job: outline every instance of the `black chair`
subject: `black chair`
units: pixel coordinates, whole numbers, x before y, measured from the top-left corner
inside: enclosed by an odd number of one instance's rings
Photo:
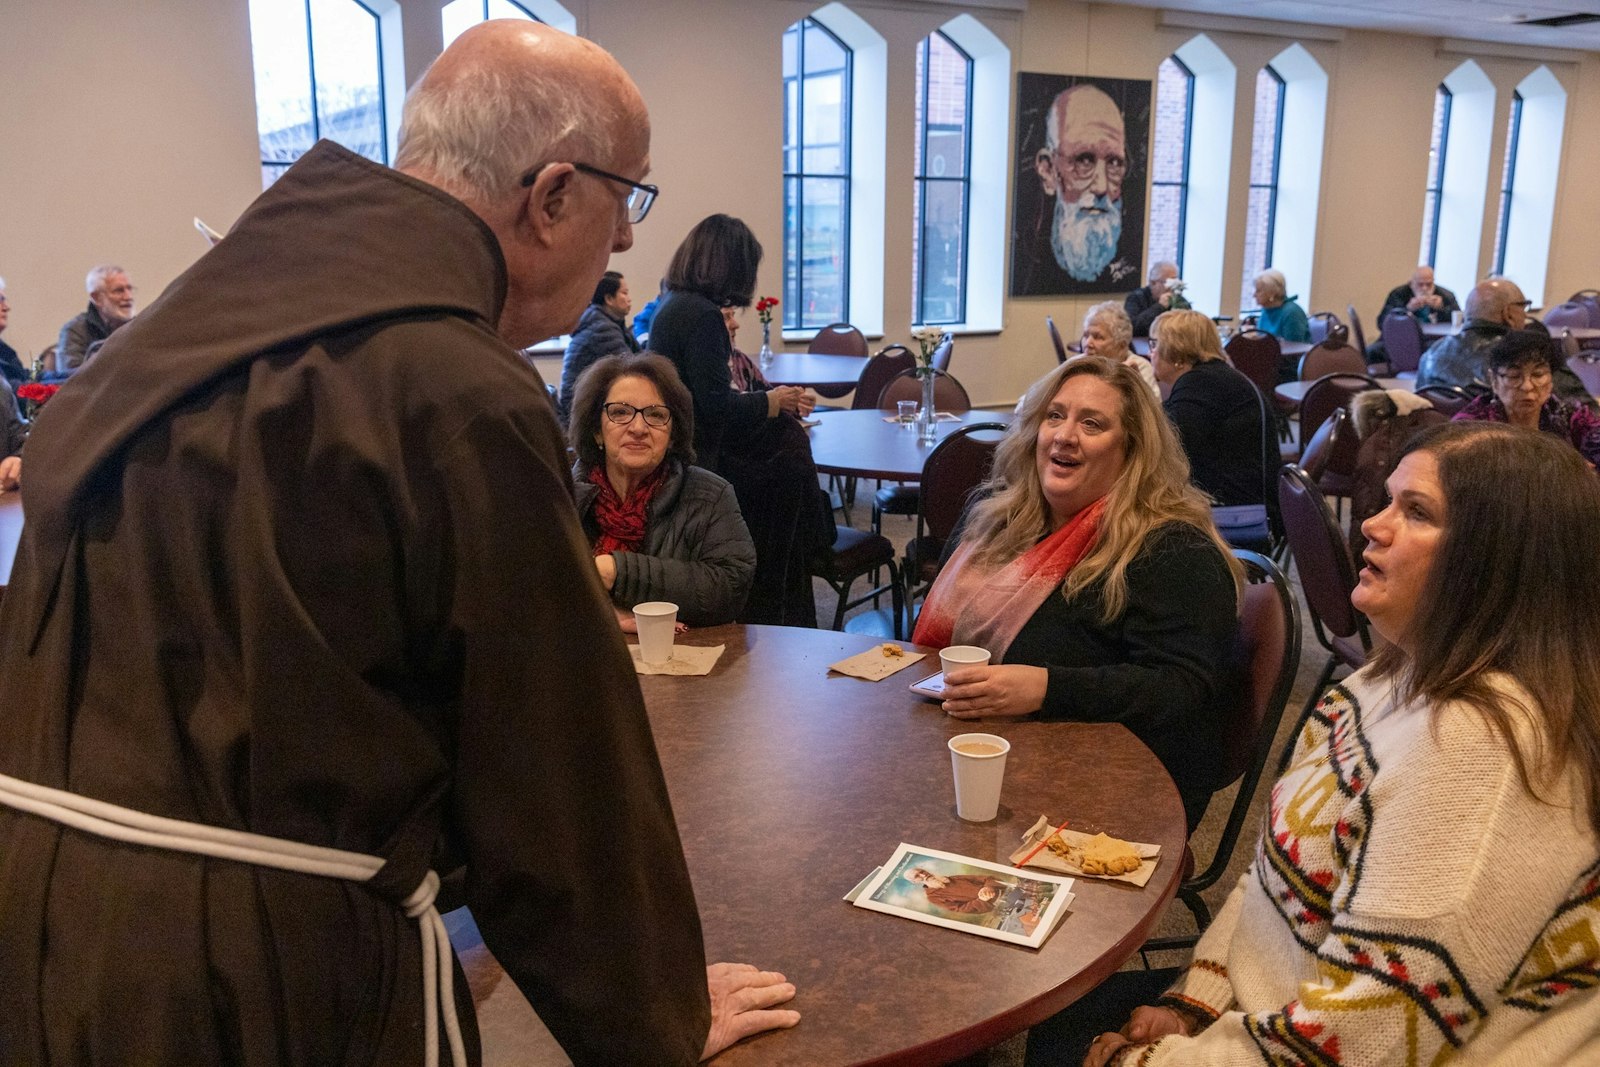
[[[1380,330],[1391,372],[1395,376],[1409,375],[1414,376],[1420,364],[1421,357],[1427,346],[1421,326],[1413,315],[1403,308],[1395,308],[1380,322]]]
[[[1465,390],[1458,386],[1440,384],[1425,387],[1416,390],[1417,395],[1429,400],[1436,409],[1447,418],[1451,418],[1470,403],[1472,398]]]
[[[1311,315],[1308,320],[1308,327],[1311,341],[1314,345],[1322,343],[1328,336],[1330,328],[1342,325],[1336,313],[1329,311],[1323,311]]]
[[[1047,330],[1054,349],[1058,358],[1058,363],[1064,364],[1068,358],[1068,352],[1061,336],[1050,315],[1046,315]]]
[[[832,630],[842,630],[845,614],[849,609],[879,597],[886,592],[891,593],[893,613],[893,635],[897,640],[903,637],[904,588],[893,544],[880,534],[857,530],[848,526],[836,526],[836,536],[832,545],[816,553],[813,559],[812,573],[830,586],[839,597],[831,626]],[[873,587],[858,597],[850,598],[849,591],[857,579],[876,572],[887,567],[887,583]]]
[[[1004,423],[990,422],[961,427],[939,442],[924,462],[916,508],[917,523],[915,536],[907,545],[903,568],[906,585],[905,601],[908,619],[916,598],[926,593],[938,571],[946,543],[954,531],[973,491],[988,479],[995,449],[1007,428]]]
[[[1356,393],[1368,389],[1382,389],[1381,383],[1366,374],[1339,372],[1321,375],[1307,388],[1299,408],[1300,438],[1302,449],[1309,445],[1324,422],[1331,417],[1336,409],[1347,406],[1350,398]]]
[[[881,487],[874,496],[871,525],[874,532],[881,531],[881,518],[882,514],[913,515],[917,512],[918,486],[898,484]],[[958,414],[972,410],[970,398],[958,381],[946,373],[935,369],[935,410]],[[880,392],[878,407],[887,412],[894,412],[900,400],[921,400],[922,386],[913,369],[896,375]]]
[[[865,337],[859,329],[847,323],[835,323],[818,330],[809,343],[807,351],[811,354],[820,354],[867,357],[870,350]],[[815,387],[814,391],[820,396],[831,399],[837,399],[847,394],[853,387]]]
[[[1341,665],[1356,670],[1365,664],[1373,646],[1365,618],[1350,602],[1358,578],[1346,541],[1319,487],[1303,469],[1287,464],[1280,471],[1279,486],[1280,506],[1287,540],[1297,568],[1316,637],[1329,655],[1311,693],[1306,709],[1312,707]]]
[[[1235,782],[1239,784],[1220,838],[1207,866],[1197,874],[1184,874],[1177,896],[1195,917],[1197,933],[1151,939],[1142,946],[1141,952],[1192,948],[1211,921],[1210,911],[1200,894],[1218,882],[1225,872],[1252,807],[1254,795],[1268,762],[1299,665],[1301,634],[1299,617],[1287,578],[1273,562],[1257,553],[1235,549],[1234,556],[1245,566],[1248,582],[1243,591],[1239,630],[1228,661],[1234,683],[1233,696],[1225,708],[1222,782],[1216,787],[1219,792]],[[1186,845],[1183,871],[1192,872],[1196,862],[1192,850]]]
[[[1219,533],[1232,548],[1256,552],[1276,558],[1283,548],[1281,528],[1276,515],[1276,496],[1272,483],[1278,455],[1272,421],[1265,398],[1251,382],[1257,400],[1259,419],[1258,429],[1261,443],[1262,504],[1212,505],[1212,516]]]

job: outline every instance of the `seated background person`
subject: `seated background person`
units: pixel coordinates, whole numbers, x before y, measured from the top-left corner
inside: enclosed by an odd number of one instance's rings
[[[91,269],[86,278],[86,286],[90,299],[87,309],[63,325],[57,342],[56,367],[59,373],[71,373],[88,359],[90,345],[102,342],[134,316],[134,289],[124,269],[113,265],[100,265]]]
[[[1219,505],[1268,504],[1264,466],[1268,459],[1263,442],[1270,443],[1275,461],[1277,444],[1264,436],[1262,404],[1252,383],[1225,360],[1216,326],[1206,315],[1190,310],[1164,312],[1156,321],[1151,341],[1152,362],[1157,379],[1170,388],[1162,407],[1176,430],[1189,463],[1192,483]]]
[[[1203,812],[1217,777],[1218,701],[1228,683],[1227,655],[1236,627],[1236,564],[1212,524],[1209,504],[1191,484],[1181,445],[1148,388],[1130,368],[1096,357],[1066,363],[1031,387],[997,450],[987,496],[970,507],[960,542],[928,595],[913,640],[934,647],[971,643],[990,650],[992,664],[949,673],[944,709],[956,718],[1016,717],[1038,712],[1043,719],[1120,722],[1160,757],[1182,795],[1191,831]]]
[[[1408,283],[1403,284],[1390,291],[1374,322],[1376,330],[1381,331],[1382,322],[1393,310],[1409,311],[1420,323],[1450,322],[1453,312],[1459,310],[1457,299],[1451,291],[1435,284],[1433,269],[1424,264],[1417,267]],[[1366,359],[1369,364],[1388,362],[1388,354],[1381,337],[1367,347]]]
[[[20,487],[22,461],[21,453],[27,434],[27,428],[20,416],[18,400],[10,389],[0,388],[0,492],[10,492]]]
[[[736,346],[736,336],[740,327],[738,308],[726,307],[723,311],[724,321],[728,332],[731,352],[729,365],[731,385],[735,392],[745,393],[769,390],[772,386],[754,360]]]
[[[1181,294],[1170,291],[1168,285],[1179,277],[1177,265],[1169,261],[1158,261],[1150,268],[1147,285],[1130,293],[1125,299],[1124,309],[1131,323],[1133,337],[1149,337],[1152,324],[1157,316],[1170,309],[1184,309],[1190,306]]]
[[[0,377],[12,392],[28,378],[28,369],[23,366],[15,350],[0,339]],[[4,279],[0,277],[0,333],[3,333],[8,323],[9,308]]]
[[[1261,309],[1256,319],[1256,328],[1287,341],[1310,342],[1309,323],[1306,314],[1297,302],[1297,297],[1287,295],[1286,279],[1282,272],[1275,269],[1266,269],[1254,277],[1254,297]]]
[[[1493,394],[1477,397],[1453,417],[1458,421],[1483,421],[1510,424],[1555,435],[1571,444],[1592,465],[1600,462],[1600,416],[1588,407],[1559,399],[1553,395],[1554,371],[1552,348],[1547,338],[1529,331],[1513,331],[1488,348],[1489,376]]]
[[[1271,799],[1255,860],[1198,944],[1191,964],[1159,1002],[1107,1023],[1124,1030],[1099,1036],[1087,1057],[1064,1041],[1047,1058],[1039,1030],[1029,1036],[1032,1063],[1162,1065],[1272,1063],[1570,1065],[1596,1063],[1600,1002],[1593,978],[1600,970],[1595,890],[1600,843],[1600,635],[1591,618],[1600,593],[1600,483],[1571,449],[1545,435],[1481,424],[1450,424],[1420,435],[1389,478],[1392,503],[1365,523],[1369,544],[1354,601],[1384,640],[1367,666],[1332,689],[1302,726]]]
[[[1517,285],[1505,278],[1491,278],[1479,283],[1469,292],[1465,307],[1465,323],[1460,332],[1435,341],[1423,354],[1416,377],[1416,389],[1439,384],[1456,386],[1478,395],[1489,394],[1487,357],[1490,346],[1513,330],[1521,330],[1528,324],[1527,301]]]
[[[1085,316],[1081,337],[1082,357],[1095,356],[1121,363],[1131,368],[1150,388],[1153,394],[1159,397],[1159,387],[1150,361],[1131,350],[1132,334],[1131,322],[1125,310],[1113,301],[1106,301],[1091,306]]]
[[[624,275],[615,271],[607,271],[597,285],[590,304],[583,313],[564,352],[558,410],[564,426],[570,420],[571,402],[577,381],[584,371],[602,357],[639,352],[640,347],[627,325],[627,316],[631,308],[631,298]]]
[[[577,381],[569,440],[578,457],[574,472],[576,500],[583,527],[594,550],[596,566],[626,631],[633,631],[632,606],[645,601],[669,601],[678,605],[680,622],[704,627],[733,621],[745,604],[755,569],[755,550],[728,482],[693,465],[693,411],[688,392],[668,360],[649,353],[637,356],[601,358]]]

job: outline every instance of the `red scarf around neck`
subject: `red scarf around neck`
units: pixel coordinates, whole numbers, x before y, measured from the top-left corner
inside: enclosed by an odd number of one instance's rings
[[[608,479],[603,463],[592,468],[588,480],[597,487],[594,511],[600,534],[594,545],[593,554],[598,556],[620,551],[637,552],[645,537],[649,505],[664,482],[668,464],[663,462],[635,488],[626,500],[621,500]]]

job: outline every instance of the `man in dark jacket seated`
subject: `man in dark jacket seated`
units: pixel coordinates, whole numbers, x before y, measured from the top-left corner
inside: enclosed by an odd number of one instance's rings
[[[1489,395],[1488,348],[1512,330],[1527,329],[1549,337],[1547,327],[1526,313],[1530,303],[1515,283],[1503,277],[1493,277],[1478,283],[1468,295],[1465,310],[1466,323],[1460,332],[1436,341],[1423,355],[1416,376],[1416,389],[1437,385],[1456,385],[1474,396]],[[1555,395],[1582,404],[1592,404],[1594,399],[1563,360],[1556,359]]]
[[[1177,265],[1169,261],[1158,261],[1151,266],[1148,277],[1148,285],[1132,292],[1126,297],[1124,306],[1132,325],[1133,337],[1148,337],[1154,320],[1166,310],[1190,308],[1179,289],[1170,288],[1172,282],[1179,278]]]
[[[1460,309],[1456,296],[1448,289],[1435,285],[1433,267],[1423,264],[1418,265],[1409,281],[1396,287],[1389,292],[1375,322],[1376,328],[1380,330],[1383,321],[1392,311],[1407,310],[1421,323],[1449,322],[1453,313]],[[1380,335],[1366,350],[1367,363],[1387,363],[1388,354]]]

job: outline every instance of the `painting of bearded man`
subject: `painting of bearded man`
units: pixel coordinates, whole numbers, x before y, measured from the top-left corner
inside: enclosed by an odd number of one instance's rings
[[[1023,73],[1019,75],[1018,159],[1014,205],[1012,291],[1015,296],[1121,293],[1139,286],[1144,229],[1145,160],[1152,85],[1147,81]]]

